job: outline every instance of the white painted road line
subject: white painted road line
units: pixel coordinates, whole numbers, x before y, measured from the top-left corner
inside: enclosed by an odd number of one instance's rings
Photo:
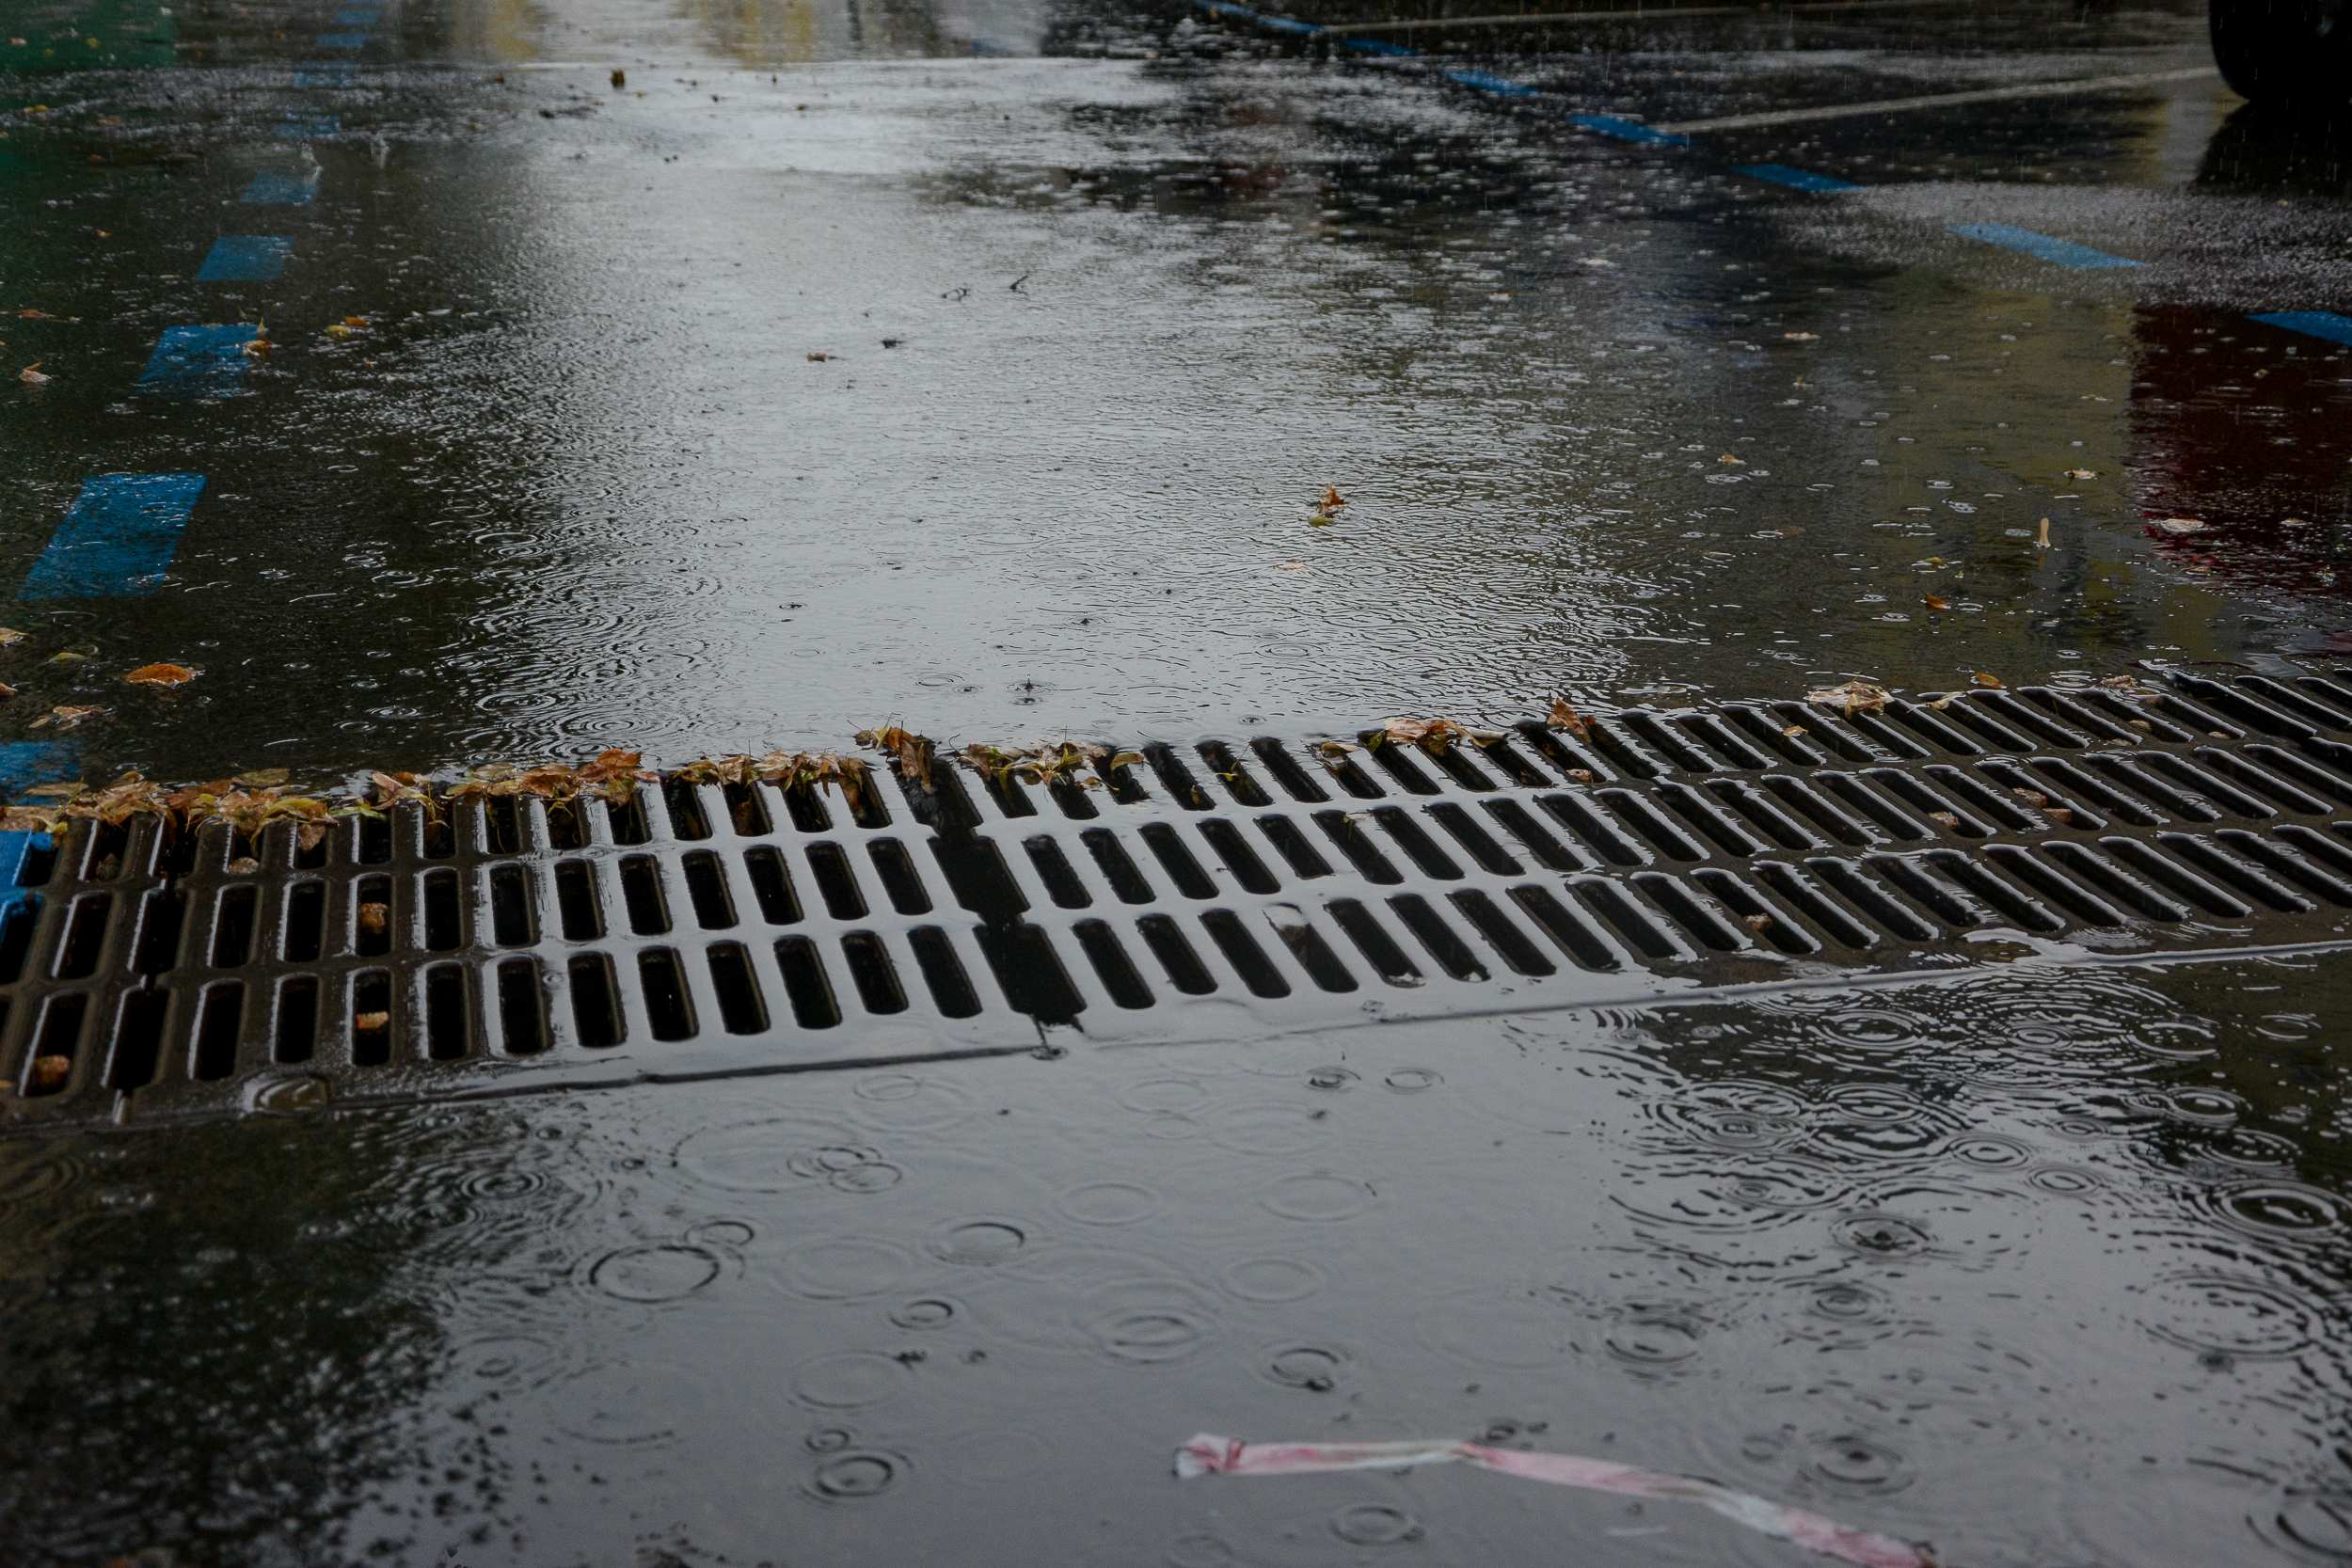
[[[2169,71],[2031,84],[2001,87],[1732,116],[1657,126],[1662,132],[1682,135],[1764,127],[1867,115],[1899,113],[1947,106],[2041,97],[2061,97],[2134,88],[2217,77],[2216,67],[2204,66]]]

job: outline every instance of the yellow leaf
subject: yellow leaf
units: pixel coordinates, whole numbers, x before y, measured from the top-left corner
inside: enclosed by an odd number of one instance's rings
[[[184,684],[196,678],[199,672],[186,666],[171,663],[151,663],[129,672],[122,677],[126,683],[167,687],[174,687]]]

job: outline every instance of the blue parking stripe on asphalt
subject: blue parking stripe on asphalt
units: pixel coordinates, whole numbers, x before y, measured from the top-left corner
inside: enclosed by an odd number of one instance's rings
[[[241,325],[182,325],[166,328],[137,384],[143,391],[191,394],[219,394],[234,389],[251,361],[245,347],[260,335],[256,326]]]
[[[2352,317],[2315,309],[2255,314],[2250,317],[2255,322],[2282,328],[2344,345],[2352,346]]]
[[[2010,249],[2062,266],[2086,269],[2135,268],[2146,264],[2138,261],[2116,256],[2084,245],[2008,225],[1993,224],[1952,225],[1950,231],[1957,235]]]
[[[1415,55],[1418,52],[1410,48],[1384,40],[1370,39],[1347,38],[1342,40],[1341,47],[1350,52],[1387,57],[1402,57]]]
[[[370,35],[362,32],[337,32],[319,35],[315,41],[317,47],[332,52],[355,52],[364,48],[370,40]]]
[[[308,205],[313,198],[315,184],[312,179],[268,171],[256,173],[240,197],[241,203],[251,205]]]
[[[275,138],[281,140],[310,140],[334,136],[341,132],[340,117],[332,114],[303,115],[289,113],[274,131]]]
[[[1579,114],[1570,117],[1572,122],[1584,129],[1628,142],[1654,145],[1689,146],[1691,141],[1687,136],[1661,131],[1619,117],[1595,114]]]
[[[25,580],[19,596],[25,599],[118,596],[151,594],[160,585],[206,481],[200,473],[102,474],[86,482],[68,514]]]
[[[1537,91],[1534,87],[1482,71],[1470,70],[1455,70],[1443,72],[1446,79],[1458,85],[1502,97],[1522,98],[1537,96]]]
[[[22,911],[39,909],[40,895],[23,885],[28,861],[35,851],[47,851],[55,846],[48,832],[11,830],[0,832],[0,929]],[[19,741],[0,744],[0,788],[12,794],[26,783],[66,782],[75,758],[72,749],[49,743]],[[67,765],[64,770],[40,771],[40,767],[52,756],[62,756]],[[10,758],[12,752],[24,752],[34,768],[19,768]]]
[[[16,740],[0,743],[0,789],[12,794],[27,785],[72,781],[80,770],[79,748],[70,741]],[[22,871],[22,851],[44,847],[48,834],[24,834],[26,841],[11,859],[0,859],[0,870],[5,870],[10,886]]]
[[[1853,182],[1779,164],[1739,166],[1736,171],[1746,176],[1809,192],[1829,193],[1851,191],[1863,188]]]
[[[268,281],[279,277],[293,242],[280,236],[226,235],[216,238],[197,275],[197,282]]]

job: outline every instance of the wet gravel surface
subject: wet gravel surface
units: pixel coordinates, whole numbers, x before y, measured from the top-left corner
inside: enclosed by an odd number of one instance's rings
[[[447,4],[16,8],[0,40],[0,363],[52,378],[0,381],[0,614],[6,782],[287,766],[305,778],[641,744],[652,759],[823,741],[886,718],[955,738],[1340,732],[1394,711],[1517,718],[1546,704],[1790,695],[1855,674],[1907,689],[2104,675],[2146,657],[2257,667],[2345,648],[2347,349],[2252,316],[2352,306],[2343,133],[2254,117],[2208,75],[2194,8],[1938,8],[1414,40],[1430,56],[1351,59],[1170,8]],[[2341,1415],[2347,1383],[2340,959],[2314,953],[2190,965],[1999,963],[1898,984],[1178,1048],[1067,1053],[0,1144],[0,1558],[91,1565],[151,1547],[170,1564],[1014,1562],[1788,1564],[1806,1558],[1712,1518],[1454,1471],[1176,1484],[1168,1453],[1196,1430],[1292,1439],[1468,1435],[1700,1474],[1991,1565],[2321,1563],[2352,1559]],[[98,475],[203,475],[158,578],[103,532],[91,593],[20,591]],[[271,351],[141,385],[163,332],[214,322],[264,328]],[[1838,103],[2128,73],[2134,88],[1836,118]],[[276,278],[204,280],[220,236],[288,239]],[[1568,123],[1571,110],[1688,127],[1689,147],[1624,142]],[[168,692],[119,683],[152,659],[202,672]],[[1856,184],[1827,196],[1741,172],[1769,165]],[[60,703],[105,709],[69,732],[32,722]]]

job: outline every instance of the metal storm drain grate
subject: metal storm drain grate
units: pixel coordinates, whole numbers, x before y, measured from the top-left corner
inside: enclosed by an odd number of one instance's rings
[[[1712,985],[1958,964],[1989,937],[2153,952],[2344,940],[2352,914],[2352,686],[2324,673],[2217,679],[2176,670],[2120,689],[1983,690],[1847,716],[1787,702],[1598,715],[1581,736],[1525,723],[1491,746],[1152,745],[1089,788],[935,765],[930,791],[894,779],[850,803],[835,790],[669,782],[620,808],[592,801],[550,812],[531,797],[462,803],[433,834],[413,803],[384,820],[346,819],[307,850],[285,823],[247,844],[217,822],[168,848],[155,821],[76,826],[63,843],[9,834],[15,891],[0,895],[0,1117],[14,1126],[406,1098],[1032,1050],[1065,1034],[1114,1040],[1231,1037],[1389,1018],[1590,1004]]]

